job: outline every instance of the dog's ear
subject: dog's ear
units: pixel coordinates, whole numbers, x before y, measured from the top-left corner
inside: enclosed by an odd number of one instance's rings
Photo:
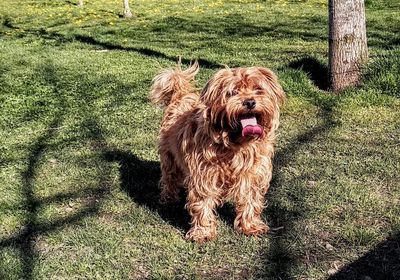
[[[286,97],[284,92],[281,86],[278,81],[278,79],[274,72],[273,72],[269,69],[261,67],[257,67],[257,70],[260,72],[264,79],[264,82],[267,84],[270,91],[270,94],[276,97],[276,100],[278,105],[282,105],[285,101]]]
[[[232,70],[226,67],[225,69],[219,70],[207,83],[201,92],[200,97],[201,102],[205,108],[203,116],[205,120],[206,129],[211,138],[217,143],[224,143],[230,140],[229,139],[227,130],[226,113],[224,107],[229,91],[234,90],[230,88],[234,85],[231,81],[234,76]]]
[[[202,115],[204,126],[203,126],[206,130],[208,134],[215,143],[221,143],[221,137],[222,139],[221,130],[222,130],[219,123],[214,120],[215,116],[213,115],[210,107],[205,107],[203,111],[203,115]]]
[[[209,107],[203,107],[205,108],[201,111],[203,112],[201,118],[201,125],[204,129],[209,137],[214,141],[212,142],[219,144],[223,144],[226,146],[228,146],[230,142],[229,137],[229,133],[224,129],[223,116],[217,113],[219,115],[217,116],[216,116],[214,111]]]

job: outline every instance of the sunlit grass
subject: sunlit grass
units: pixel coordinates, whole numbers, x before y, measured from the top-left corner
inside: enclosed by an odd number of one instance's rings
[[[326,92],[327,34],[327,1],[256,1],[252,0],[222,1],[130,1],[134,19],[122,19],[122,1],[85,1],[84,7],[76,7],[75,1],[49,0],[13,1],[0,2],[0,194],[0,279],[72,279],[77,278],[110,279],[325,279],[332,272],[352,262],[400,229],[399,179],[400,145],[398,31],[400,16],[397,1],[367,1],[367,17],[371,64],[366,68],[362,85],[336,97]],[[264,216],[278,232],[261,238],[249,238],[235,233],[232,228],[233,207],[227,206],[220,211],[219,239],[202,246],[186,242],[183,237],[188,225],[188,216],[182,205],[170,208],[158,204],[159,161],[156,146],[161,111],[151,106],[147,99],[151,80],[160,69],[173,66],[181,55],[186,66],[193,59],[199,59],[201,67],[197,82],[200,88],[222,65],[237,66],[256,65],[269,67],[276,71],[289,98],[283,109],[276,152],[274,176]]]

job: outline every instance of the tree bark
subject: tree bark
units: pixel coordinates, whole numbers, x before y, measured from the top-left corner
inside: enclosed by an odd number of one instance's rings
[[[366,34],[365,13],[364,0],[329,0],[329,78],[331,92],[339,92],[349,86],[354,86],[359,84],[361,76],[361,66],[367,62],[368,58],[367,39]]]
[[[129,5],[129,0],[123,0],[124,12],[123,16],[126,18],[130,18],[134,16],[133,15],[130,10]]]
[[[83,0],[78,0],[77,5],[77,6],[82,7],[84,5]]]

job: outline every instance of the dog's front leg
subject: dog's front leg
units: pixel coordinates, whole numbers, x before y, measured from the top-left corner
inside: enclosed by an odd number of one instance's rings
[[[234,198],[236,211],[236,217],[234,223],[234,228],[239,232],[243,233],[247,235],[258,235],[269,232],[269,228],[266,223],[262,221],[261,215],[264,208],[264,199],[266,188],[261,188],[256,185],[252,184],[239,183],[237,187]]]
[[[186,237],[189,240],[195,241],[200,243],[216,238],[216,233],[217,221],[215,211],[216,207],[219,203],[219,199],[211,195],[209,196],[200,195],[198,191],[194,188],[189,187],[188,200],[186,206],[191,216],[191,229],[187,232]]]

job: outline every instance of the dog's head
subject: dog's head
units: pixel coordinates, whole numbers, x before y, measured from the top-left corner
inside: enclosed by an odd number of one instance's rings
[[[268,136],[270,132],[277,128],[279,121],[279,107],[284,101],[285,95],[279,83],[275,74],[267,68],[255,67],[227,69],[219,70],[202,90],[200,99],[206,108],[205,112],[206,124],[211,137],[218,143],[222,143],[227,146],[234,144],[240,144],[257,139],[262,139]]]

